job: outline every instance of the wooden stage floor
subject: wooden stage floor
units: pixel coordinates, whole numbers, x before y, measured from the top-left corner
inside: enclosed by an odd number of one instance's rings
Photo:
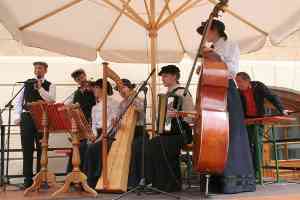
[[[280,184],[270,184],[262,186],[257,186],[257,191],[250,193],[244,193],[228,195],[210,195],[209,199],[216,200],[226,199],[241,200],[300,200],[300,184],[290,183]],[[12,186],[8,186],[6,191],[1,190],[0,195],[0,200],[40,200],[51,199],[51,193],[56,189],[50,189],[46,191],[42,191],[38,193],[30,193],[30,195],[25,197],[23,195],[23,191],[16,188]],[[74,191],[63,195],[58,196],[56,199],[65,199],[88,200],[97,199],[106,200],[110,200],[119,196],[116,194],[107,194],[99,193],[96,198],[86,196],[86,193],[78,192]],[[153,200],[174,199],[163,195],[153,194],[143,194],[139,196],[135,193],[134,193],[122,198],[124,200],[134,200],[136,199]],[[189,200],[196,200],[202,199],[199,191],[196,187],[179,193],[172,193],[181,197],[180,199]]]

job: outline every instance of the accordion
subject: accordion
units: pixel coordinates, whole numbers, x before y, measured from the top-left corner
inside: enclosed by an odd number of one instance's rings
[[[168,111],[178,111],[182,110],[182,97],[177,95],[171,94],[158,94],[158,113],[157,128],[158,134],[170,133],[172,128],[172,124],[173,118],[167,117]]]

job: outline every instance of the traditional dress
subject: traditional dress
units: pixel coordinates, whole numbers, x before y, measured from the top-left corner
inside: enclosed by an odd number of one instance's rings
[[[213,44],[215,51],[227,65],[229,72],[229,84],[227,101],[228,105],[229,121],[229,145],[228,158],[224,172],[221,176],[215,176],[211,178],[210,190],[217,192],[228,193],[234,193],[255,191],[256,187],[255,182],[255,178],[252,160],[250,151],[247,131],[244,122],[244,115],[240,97],[235,83],[233,79],[235,76],[239,68],[239,49],[237,44],[231,41],[225,40],[224,38],[220,38]]]
[[[102,141],[99,141],[95,143],[88,143],[85,155],[84,171],[86,174],[88,179],[87,179],[89,186],[93,188],[95,187],[100,176],[101,175],[102,165],[101,160],[102,162]],[[103,110],[102,101],[96,104],[92,109],[92,128],[93,132],[97,137],[98,139],[101,135],[102,131],[102,116]],[[109,97],[107,99],[107,128],[111,127],[111,123],[112,119],[116,117],[118,110],[119,102],[114,99],[115,98]],[[107,141],[111,144],[111,140]],[[109,129],[108,132],[110,131]]]
[[[179,121],[181,128],[184,133],[181,132],[178,124],[176,119],[168,119],[165,121],[171,121],[171,129],[167,132],[150,140],[149,149],[149,153],[147,161],[147,165],[149,165],[149,170],[147,176],[148,181],[151,182],[153,187],[164,191],[171,192],[182,190],[181,189],[182,182],[181,177],[180,162],[179,158],[181,149],[185,143],[192,143],[192,131],[188,124],[191,120],[187,118],[183,119],[180,118]],[[191,95],[187,95],[183,100],[182,111],[190,111],[194,110],[194,107]],[[176,84],[173,87],[169,88],[168,93],[173,95],[182,96],[185,89]],[[175,100],[173,105],[168,105],[168,110],[177,107]]]
[[[32,185],[33,169],[33,154],[35,147],[37,151],[37,171],[41,170],[40,169],[41,147],[39,140],[43,137],[41,133],[38,133],[31,115],[27,109],[26,104],[38,101],[45,101],[51,102],[55,101],[56,94],[56,90],[55,85],[45,79],[41,79],[42,81],[42,86],[39,90],[35,88],[35,83],[32,83],[33,79],[29,79],[25,84],[24,88],[17,97],[15,106],[17,115],[20,120],[21,137],[21,141],[23,156],[23,174],[25,178],[24,181],[26,187]]]

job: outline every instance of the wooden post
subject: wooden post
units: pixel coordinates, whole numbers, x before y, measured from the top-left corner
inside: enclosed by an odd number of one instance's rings
[[[107,166],[107,154],[108,150],[107,135],[107,75],[106,68],[108,67],[108,63],[103,63],[103,80],[102,97],[103,101],[102,106],[103,106],[102,119],[102,137],[103,135],[102,144],[102,170],[103,184],[103,188],[104,190],[107,189],[109,182],[108,184],[107,171],[108,171]]]
[[[150,20],[151,18],[150,25],[149,35],[150,39],[150,54],[151,70],[156,69],[157,57],[157,29],[155,25],[156,24],[155,19],[156,18],[155,13],[155,0],[151,0],[150,3],[150,15],[151,13]],[[156,113],[156,96],[157,92],[156,87],[156,73],[151,77],[152,97],[152,110],[151,114],[152,130],[155,131]]]

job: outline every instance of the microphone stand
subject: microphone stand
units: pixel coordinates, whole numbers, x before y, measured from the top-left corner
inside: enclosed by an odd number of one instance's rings
[[[3,121],[2,114],[5,109],[0,109],[0,135],[1,133],[0,138],[0,142],[1,140],[0,147],[0,187],[4,186],[4,167],[5,167],[4,163],[5,145],[4,141],[5,133],[5,126],[3,125]]]
[[[6,189],[6,184],[10,183],[9,182],[8,172],[9,166],[9,154],[10,144],[11,126],[11,115],[13,106],[12,103],[15,99],[21,92],[25,87],[26,82],[19,90],[10,100],[5,106],[3,110],[1,110],[0,114],[1,116],[3,112],[8,109],[8,120],[7,141],[7,145],[6,164],[6,172],[5,170],[6,179],[4,182],[4,175],[2,167],[1,168],[2,173],[1,176],[1,181],[0,181],[3,185],[4,192]],[[4,155],[5,149],[5,145],[4,147],[5,142],[5,129],[4,127],[2,128],[1,126],[3,132],[2,133],[4,136],[2,134],[1,141],[1,155]],[[1,156],[1,166],[4,166],[4,161],[5,163],[4,157]]]

